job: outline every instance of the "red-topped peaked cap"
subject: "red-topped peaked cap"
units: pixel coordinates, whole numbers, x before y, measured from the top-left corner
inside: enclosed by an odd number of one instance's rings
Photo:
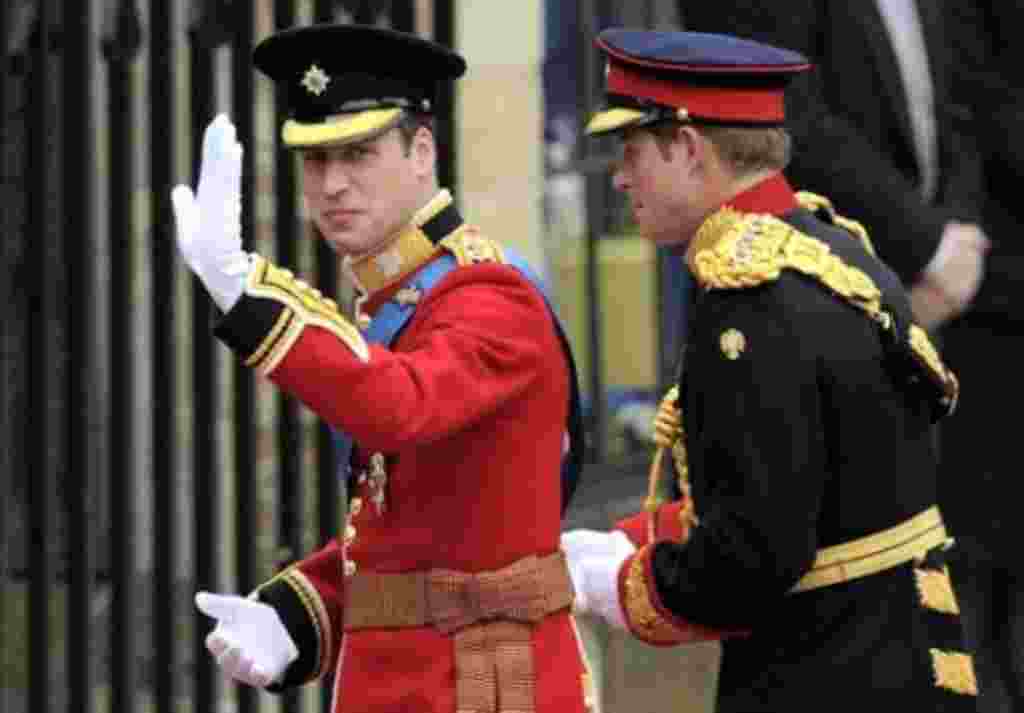
[[[727,35],[672,31],[649,31],[612,28],[602,32],[594,42],[606,56],[606,107],[595,114],[587,124],[586,133],[590,135],[609,133],[670,119],[713,125],[753,126],[780,126],[785,121],[784,90],[793,76],[810,68],[808,60],[797,52]]]

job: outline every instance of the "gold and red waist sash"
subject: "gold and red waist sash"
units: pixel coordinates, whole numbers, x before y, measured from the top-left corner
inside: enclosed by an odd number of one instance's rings
[[[572,607],[574,592],[563,552],[544,556],[529,555],[500,570],[472,573],[442,569],[401,573],[360,572],[346,579],[345,631],[431,626],[454,639],[457,709],[458,713],[496,711],[499,700],[502,710],[530,712],[534,710],[534,666],[531,636],[533,626],[552,613]]]

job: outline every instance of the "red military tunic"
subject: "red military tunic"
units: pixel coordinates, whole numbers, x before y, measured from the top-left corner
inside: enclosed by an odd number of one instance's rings
[[[370,318],[387,299],[418,301],[415,312],[389,349],[367,342],[330,302],[265,261],[257,261],[243,298],[218,327],[218,335],[278,385],[357,442],[356,473],[379,453],[385,457],[386,484],[367,470],[356,482],[346,534],[259,588],[260,598],[278,608],[301,653],[285,674],[282,688],[309,681],[329,670],[336,674],[334,711],[415,711],[449,713],[456,710],[456,663],[452,636],[431,625],[345,629],[358,614],[346,611],[346,590],[355,575],[450,570],[467,574],[498,570],[527,557],[558,552],[561,514],[560,475],[571,374],[551,314],[538,290],[516,269],[502,263],[502,249],[460,222],[442,241],[427,240],[432,222],[455,213],[447,193],[442,191],[382,254],[349,265],[368,297],[361,309]],[[545,615],[528,634],[533,658],[532,695],[536,711],[584,711],[585,663],[568,608]],[[409,288],[416,273],[443,250],[453,253],[460,263],[423,296]]]

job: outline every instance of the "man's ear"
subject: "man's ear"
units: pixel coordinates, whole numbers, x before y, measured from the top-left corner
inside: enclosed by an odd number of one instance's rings
[[[699,167],[705,163],[707,159],[708,144],[702,135],[692,125],[679,125],[676,130],[674,145],[674,150],[680,152],[680,158],[685,160],[687,166]]]
[[[434,135],[428,128],[420,126],[412,138],[411,153],[415,173],[419,178],[433,175],[435,169],[437,152]]]

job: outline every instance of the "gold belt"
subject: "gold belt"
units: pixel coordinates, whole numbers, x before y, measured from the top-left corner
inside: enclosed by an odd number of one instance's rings
[[[849,542],[824,548],[818,551],[813,566],[789,592],[793,593],[811,590],[871,575],[892,568],[921,557],[931,549],[949,541],[939,510],[934,506],[896,526]]]
[[[391,574],[363,572],[346,579],[345,630],[433,626],[445,634],[452,634],[455,652],[457,713],[495,713],[500,702],[501,710],[531,713],[534,709],[534,670],[532,650],[532,627],[548,615],[571,606],[574,593],[563,552],[559,552],[544,557],[528,556],[500,570],[477,573],[442,570]]]

